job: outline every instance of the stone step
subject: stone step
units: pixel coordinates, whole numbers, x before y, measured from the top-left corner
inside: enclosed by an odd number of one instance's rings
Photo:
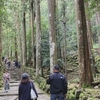
[[[16,76],[20,76],[21,78],[21,72],[20,71],[15,69],[14,71],[10,70],[9,71],[11,75],[12,78],[11,79],[9,83],[10,87],[10,89],[7,93],[5,92],[4,92],[3,88],[0,92],[0,100],[18,100],[18,89],[20,82],[20,78],[18,77],[14,77]],[[50,96],[46,94],[41,90],[39,89],[37,85],[35,85],[38,95],[38,100],[50,100],[49,97]],[[19,75],[18,73],[19,71]],[[17,73],[17,71],[18,71],[18,72]],[[13,75],[14,75],[14,76],[13,77]],[[19,79],[16,79],[17,78]]]

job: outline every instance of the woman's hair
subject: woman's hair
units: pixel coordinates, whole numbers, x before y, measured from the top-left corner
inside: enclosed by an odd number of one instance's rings
[[[3,70],[4,73],[9,71],[6,69]]]
[[[23,73],[21,77],[21,83],[26,83],[30,81],[29,76],[27,73]]]
[[[28,78],[26,79],[21,79],[21,83],[25,83],[30,82],[30,79]]]

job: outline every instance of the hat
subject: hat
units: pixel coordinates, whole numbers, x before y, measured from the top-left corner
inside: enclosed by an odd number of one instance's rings
[[[59,68],[59,65],[55,65],[54,68],[54,69],[59,70],[60,66]]]
[[[30,77],[29,76],[27,73],[23,73],[22,75],[22,79],[24,80]]]

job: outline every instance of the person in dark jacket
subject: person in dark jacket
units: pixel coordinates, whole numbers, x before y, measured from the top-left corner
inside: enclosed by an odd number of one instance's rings
[[[59,67],[60,69],[59,65],[55,65],[53,69],[53,71],[54,73],[50,75],[46,82],[48,84],[50,84],[50,97],[51,99],[49,100],[64,100],[66,96],[67,90],[67,81],[65,76],[59,72]]]
[[[38,97],[38,95],[33,82],[31,80],[30,82],[29,75],[27,73],[23,73],[21,79],[21,83],[19,85],[18,93],[18,97],[19,99],[17,100],[32,100],[31,97],[30,93],[31,89],[31,84],[32,86],[32,87],[35,92],[37,97]],[[36,98],[36,100],[37,100],[37,99]]]

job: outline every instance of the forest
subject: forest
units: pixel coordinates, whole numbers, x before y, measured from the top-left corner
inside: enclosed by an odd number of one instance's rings
[[[32,74],[37,83],[39,83],[41,79],[41,84],[38,86],[45,91],[47,91],[48,87],[45,82],[45,80],[50,73],[53,73],[53,66],[57,64],[60,66],[62,72],[66,77],[68,81],[69,89],[67,94],[68,100],[100,100],[100,0],[16,0],[0,0],[0,72],[0,76],[4,73],[2,73],[3,67],[3,63],[2,58],[4,57],[9,58],[10,62],[16,61],[20,62],[21,66],[21,70],[25,70],[31,74]],[[2,82],[2,77],[0,77],[0,81]],[[3,87],[1,83],[0,87]]]

